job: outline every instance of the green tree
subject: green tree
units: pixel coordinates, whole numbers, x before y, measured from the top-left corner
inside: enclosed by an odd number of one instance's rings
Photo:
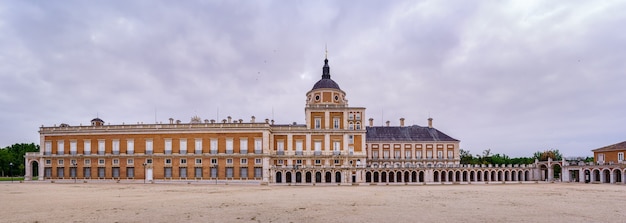
[[[549,150],[546,150],[542,152],[540,151],[535,152],[533,156],[534,159],[538,159],[540,161],[547,161],[549,157],[550,158],[553,160],[557,161],[562,159],[562,156],[558,149],[553,149]]]
[[[39,152],[40,146],[33,143],[28,144],[26,143],[22,143],[18,144],[14,144],[0,149],[0,171],[2,176],[10,176],[24,175],[25,166],[24,161],[24,156],[26,152]],[[14,167],[10,168],[10,163],[12,163]],[[11,173],[8,171],[12,171]]]
[[[466,150],[460,149],[459,153],[460,155],[460,163],[463,164],[472,164],[472,163],[474,159],[473,155],[471,155],[469,150]]]

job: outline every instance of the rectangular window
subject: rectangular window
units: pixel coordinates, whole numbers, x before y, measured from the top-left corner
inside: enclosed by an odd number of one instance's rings
[[[202,141],[204,140],[200,139],[195,139],[195,143],[194,148],[195,148],[194,153],[197,154],[202,154],[203,147],[202,146]]]
[[[113,165],[119,165],[119,159],[113,159],[112,162]]]
[[[260,158],[256,158],[255,160],[255,164],[262,164],[262,160]]]
[[[257,178],[262,178],[262,167],[255,167],[254,170],[254,177]]]
[[[389,150],[384,150],[383,153],[383,158],[385,159],[389,159],[390,158],[390,154]]]
[[[298,165],[302,165],[302,160],[296,160],[296,164]]]
[[[64,165],[64,160],[63,159],[59,159],[58,161],[58,165]]]
[[[134,159],[130,158],[128,158],[127,161],[127,165],[133,165],[134,163]]]
[[[335,165],[339,165],[340,164],[340,160],[336,159],[335,158],[334,163]]]
[[[249,161],[245,158],[242,158],[240,161],[241,164],[247,164],[248,162],[246,161]]]
[[[164,167],[164,177],[167,178],[172,178],[172,167]]]
[[[397,150],[395,151],[393,152],[395,152],[394,157],[396,159],[400,159],[401,157],[401,151]]]
[[[422,158],[422,154],[421,151],[417,150],[419,151],[416,151],[416,157],[417,159],[421,159]]]
[[[315,124],[314,122],[314,128],[317,129],[321,129],[321,118],[317,117],[314,119]]]
[[[218,176],[218,172],[217,167],[212,167],[211,170],[211,178],[217,178]]]
[[[112,170],[112,177],[115,178],[120,178],[120,168],[118,167],[113,167]]]
[[[57,155],[63,155],[64,153],[64,142],[63,140],[59,140],[58,142],[57,140]]]
[[[98,167],[98,178],[105,178],[106,174],[105,176],[105,167]]]
[[[145,147],[146,151],[145,154],[153,154],[153,143],[152,139],[146,139],[146,149]]]
[[[211,160],[211,164],[215,165],[216,164],[218,163],[217,160],[218,159],[212,158]]]
[[[334,118],[333,119],[333,128],[335,129],[339,129],[340,127],[340,118],[336,117]]]
[[[240,170],[240,178],[248,178],[248,168],[246,167],[241,167]]]
[[[232,158],[228,158],[227,160],[226,158],[226,163],[229,164],[233,164],[233,159]]]
[[[322,143],[321,141],[315,141],[314,144],[314,154],[317,155],[321,155],[321,151]]]
[[[119,155],[119,146],[120,148],[119,140],[115,139],[113,140],[112,141],[112,153],[115,155]]]
[[[135,176],[134,171],[134,167],[127,167],[126,170],[126,177],[129,178],[134,178]]]
[[[84,178],[91,178],[91,168],[89,167],[84,167],[83,170]]]
[[[171,165],[172,163],[172,162],[171,158],[166,158],[165,161],[165,165]]]
[[[321,160],[317,159],[316,161],[315,159],[315,165],[321,165]]]
[[[361,120],[361,116],[360,112],[356,112],[356,116],[355,119],[357,120]]]
[[[57,167],[57,178],[64,178],[64,167]]]
[[[91,139],[85,139],[85,141],[83,141],[83,153],[86,155],[91,155]]]
[[[202,159],[200,158],[196,158],[195,161],[196,164],[202,164]]]
[[[454,152],[452,151],[446,151],[448,152],[447,157],[448,155],[448,159],[452,159],[454,156]]]
[[[98,155],[104,155],[105,153],[105,140],[98,140]]]
[[[146,160],[146,164],[152,164],[153,162],[154,161],[150,158],[149,158],[147,159]]]
[[[72,155],[76,155],[77,153],[77,142],[75,141],[70,141],[70,154]]]
[[[284,164],[284,160],[277,160],[277,164],[279,165],[283,165]]]
[[[443,151],[438,150],[437,153],[437,157],[438,159],[442,159],[443,157]]]
[[[196,178],[202,178],[202,167],[195,167],[194,176]]]
[[[373,152],[372,150],[372,158],[374,159],[378,159],[379,157],[378,151],[374,150]]]
[[[85,159],[84,161],[84,165],[91,165],[91,159]]]
[[[105,165],[105,160],[103,159],[98,159],[98,165]]]
[[[619,152],[618,155],[618,161],[623,161],[624,159],[624,153],[623,152]]]
[[[339,155],[340,153],[341,148],[341,144],[340,141],[334,141],[333,144],[333,151],[334,155]]]
[[[180,167],[179,170],[179,177],[182,178],[187,178],[187,168],[185,167]]]
[[[427,158],[430,159],[432,158],[432,150],[428,150],[426,156],[427,154]]]
[[[248,152],[248,142],[247,138],[241,138],[240,141],[240,154],[247,154]]]
[[[127,146],[126,153],[128,154],[132,154],[130,155],[134,154],[134,140],[132,139],[127,139]]]
[[[233,154],[233,139],[231,138],[227,139],[226,140],[226,154]]]
[[[411,156],[411,152],[412,151],[409,150],[405,151],[405,159],[409,159],[413,156]]]
[[[185,158],[181,158],[180,160],[180,164],[184,164],[182,165],[187,164],[187,159]]]
[[[164,139],[164,153],[167,154],[172,154],[172,139]]]
[[[44,145],[45,145],[44,148],[44,155],[51,155],[52,151],[52,142],[50,141],[46,141]]]
[[[132,139],[127,139],[126,142],[126,154],[133,155],[131,154],[135,154],[135,141]]]
[[[349,148],[349,155],[353,155],[354,153],[354,147],[353,146],[349,146],[348,150]]]
[[[255,154],[261,154],[262,152],[262,140],[261,138],[257,138],[256,137],[254,146]]]
[[[354,144],[354,136],[352,135],[348,135],[349,144]]]
[[[226,178],[233,178],[233,167],[227,167],[226,170]]]
[[[296,140],[296,155],[303,155],[303,141],[301,140]]]
[[[187,140],[185,139],[180,139],[179,144],[179,153],[182,154],[187,154]]]
[[[218,152],[218,139],[214,138],[212,139],[210,139],[210,153],[213,154],[217,154]]]
[[[47,165],[51,165],[51,160],[50,159],[46,159],[45,164]]]
[[[276,154],[280,155],[284,155],[284,141],[277,141],[277,151],[278,153]]]

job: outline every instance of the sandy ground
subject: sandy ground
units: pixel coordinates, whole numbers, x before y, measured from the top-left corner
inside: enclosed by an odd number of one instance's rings
[[[0,187],[0,222],[332,222],[626,222],[626,185],[560,183],[488,185],[353,186],[266,186],[244,185],[174,184],[77,183],[19,183],[1,182]]]

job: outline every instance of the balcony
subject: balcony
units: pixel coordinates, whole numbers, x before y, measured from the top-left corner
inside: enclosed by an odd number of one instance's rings
[[[314,151],[314,155],[317,156],[323,155],[322,154],[322,152],[320,151]]]
[[[303,155],[303,151],[297,151],[296,150],[295,155]]]
[[[240,154],[248,154],[248,150],[242,150],[241,149]]]
[[[283,151],[277,151],[276,154],[279,155],[285,155],[285,152]]]
[[[226,150],[226,154],[233,154],[233,150]]]
[[[262,154],[262,150],[258,149],[260,150],[255,150],[254,153],[257,154]]]
[[[333,155],[339,155],[342,153],[339,151],[333,151]]]

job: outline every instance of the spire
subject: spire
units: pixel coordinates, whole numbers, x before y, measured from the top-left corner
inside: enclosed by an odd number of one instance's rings
[[[324,62],[323,71],[322,79],[330,79],[330,74],[328,62],[328,51],[326,46],[325,53],[325,58]]]

